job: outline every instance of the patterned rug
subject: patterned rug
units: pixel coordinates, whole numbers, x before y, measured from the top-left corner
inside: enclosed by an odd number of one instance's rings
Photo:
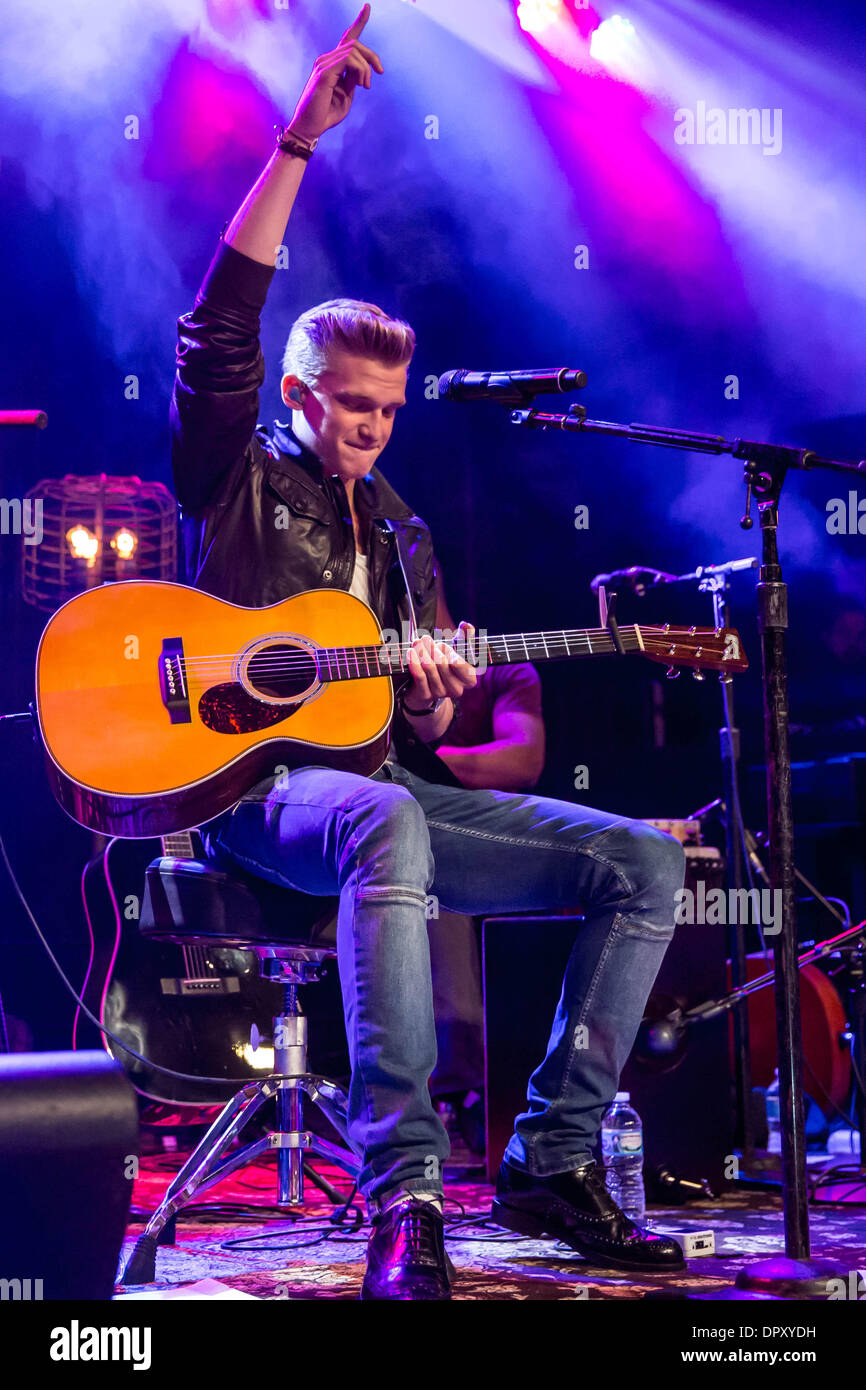
[[[775,1191],[738,1188],[717,1199],[675,1208],[650,1207],[647,1224],[672,1233],[713,1231],[716,1254],[689,1259],[687,1271],[672,1275],[626,1276],[594,1266],[560,1243],[519,1237],[490,1223],[491,1186],[446,1170],[446,1240],[459,1277],[453,1293],[457,1300],[639,1299],[650,1292],[724,1298],[742,1265],[784,1252],[781,1196]],[[303,1209],[296,1215],[275,1206],[275,1157],[270,1154],[216,1186],[182,1212],[177,1224],[177,1244],[158,1247],[156,1283],[137,1289],[117,1287],[117,1297],[146,1290],[166,1294],[206,1280],[215,1281],[206,1291],[265,1299],[357,1299],[364,1272],[368,1227],[363,1203],[356,1201],[334,1221],[335,1206],[307,1181]],[[846,1270],[866,1269],[866,1206],[820,1204],[811,1206],[812,1256],[836,1259]],[[127,1260],[146,1220],[183,1160],[181,1154],[144,1158],[134,1191],[133,1212],[121,1259]],[[348,1202],[353,1187],[345,1175],[316,1159],[316,1169]]]

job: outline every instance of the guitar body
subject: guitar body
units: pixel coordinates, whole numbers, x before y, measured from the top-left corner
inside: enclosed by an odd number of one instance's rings
[[[114,840],[85,867],[82,882],[83,897],[93,937],[93,957],[82,999],[104,1025],[154,1063],[186,1074],[226,1078],[226,1089],[166,1075],[138,1061],[82,1020],[78,1028],[93,1032],[93,1045],[106,1046],[124,1067],[137,1091],[148,1100],[195,1107],[220,1105],[237,1092],[239,1086],[259,1075],[247,1056],[253,1024],[267,1038],[281,998],[273,984],[260,978],[255,955],[244,950],[189,948],[146,941],[137,927],[147,864],[164,853],[160,841]]]
[[[128,580],[85,591],[64,604],[47,624],[38,649],[36,672],[37,711],[53,789],[61,805],[76,821],[104,834],[140,839],[198,826],[238,801],[258,780],[292,767],[319,763],[369,776],[384,762],[394,698],[391,677],[322,680],[315,655],[321,648],[381,646],[382,636],[376,617],[364,603],[344,591],[312,590],[263,609],[245,609],[184,585]]]

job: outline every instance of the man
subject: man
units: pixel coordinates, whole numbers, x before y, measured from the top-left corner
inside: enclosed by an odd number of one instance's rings
[[[672,931],[674,894],[682,885],[684,857],[678,842],[624,818],[530,795],[440,786],[410,771],[413,749],[441,741],[452,721],[455,699],[477,682],[474,668],[424,635],[411,645],[409,685],[393,729],[398,749],[372,779],[313,765],[267,779],[209,825],[208,851],[276,882],[313,895],[339,895],[337,952],[351,1065],[348,1128],[361,1159],[359,1184],[374,1222],[361,1297],[372,1299],[448,1299],[453,1273],[443,1242],[441,1171],[449,1141],[427,1090],[436,1054],[425,905],[431,890],[445,907],[465,913],[554,910],[579,900],[588,907],[567,971],[546,1057],[530,1080],[527,1113],[519,1117],[498,1181],[497,1219],[510,1227],[566,1240],[584,1254],[624,1269],[681,1268],[680,1247],[634,1227],[608,1197],[592,1151]],[[192,312],[182,318],[172,415],[174,478],[183,514],[188,576],[203,589],[240,604],[265,605],[304,590],[332,586],[366,593],[382,624],[392,628],[413,609],[419,628],[433,629],[437,586],[430,534],[375,468],[403,402],[414,337],[410,328],[363,301],[333,300],[302,315],[289,334],[280,392],[295,421],[268,434],[255,429],[263,370],[258,321],[302,175],[320,137],[347,116],[355,91],[383,72],[381,60],[360,38],[370,14],[367,4],[334,50],[320,57],[276,150],[225,233]]]

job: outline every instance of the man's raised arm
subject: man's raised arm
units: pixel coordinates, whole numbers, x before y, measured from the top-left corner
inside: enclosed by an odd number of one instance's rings
[[[260,316],[274,271],[275,261],[312,147],[322,134],[345,118],[358,85],[370,87],[372,71],[383,72],[380,58],[358,39],[371,13],[367,3],[334,50],[319,57],[278,147],[226,230],[191,311],[178,321],[177,372],[171,405],[172,465],[177,498],[188,514],[206,506],[235,465],[243,459],[258,419],[258,394],[265,376],[259,340]]]
[[[325,131],[342,122],[350,108],[356,86],[370,87],[372,71],[382,74],[383,68],[378,55],[359,40],[369,18],[370,6],[365,4],[356,20],[346,31],[336,48],[318,58],[286,132],[287,141],[309,148]],[[264,265],[273,267],[306,165],[303,155],[287,154],[277,149],[241,206],[225,234],[225,241],[239,252]]]

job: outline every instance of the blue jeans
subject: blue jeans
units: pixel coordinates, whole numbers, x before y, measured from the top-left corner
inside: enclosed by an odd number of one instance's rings
[[[437,1058],[427,928],[428,894],[448,909],[473,915],[582,909],[586,917],[578,925],[545,1057],[528,1082],[527,1110],[518,1117],[505,1157],[536,1175],[553,1175],[592,1160],[603,1111],[611,1101],[641,1020],[645,1003],[674,929],[675,894],[684,884],[684,853],[678,841],[643,824],[576,804],[530,795],[432,785],[390,761],[371,779],[311,765],[262,784],[207,827],[207,852],[272,881],[312,895],[339,895],[337,953],[350,1058],[349,1135],[363,1162],[358,1184],[372,1212],[381,1209],[397,1191],[442,1193],[441,1172],[450,1151],[447,1134],[429,1099],[428,1080]]]

